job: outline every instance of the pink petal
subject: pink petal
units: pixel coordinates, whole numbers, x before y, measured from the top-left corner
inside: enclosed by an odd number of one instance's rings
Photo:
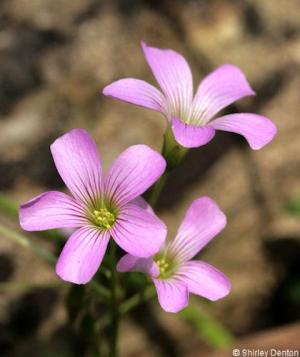
[[[56,272],[60,277],[62,279],[77,284],[85,284],[89,282],[97,271],[102,261],[104,255],[106,251],[110,235],[107,231],[102,231],[89,227],[83,227],[74,232],[67,241],[58,259],[56,267]]]
[[[111,230],[111,235],[120,247],[133,256],[147,258],[157,253],[165,240],[167,231],[164,223],[155,215],[133,204],[129,203],[123,207],[119,213],[118,218]]]
[[[203,124],[207,123],[214,115],[227,106],[243,97],[248,96],[255,95],[255,92],[251,88],[245,76],[239,68],[233,65],[225,64],[213,71],[202,80],[199,86],[193,102],[193,112],[192,117],[199,120]]]
[[[120,205],[127,203],[143,193],[161,176],[165,169],[166,163],[162,156],[158,153],[145,145],[136,145],[128,148],[118,157],[112,165],[105,179],[105,193],[108,198]]]
[[[179,268],[175,275],[176,279],[180,279],[183,283],[187,284],[188,290],[191,293],[199,295],[213,301],[220,299],[227,295],[231,289],[231,285],[229,279],[221,272],[212,266],[207,263],[200,261],[189,261]]]
[[[51,146],[51,150],[55,164],[59,173],[66,185],[75,197],[83,202],[88,203],[95,201],[100,196],[101,188],[101,179],[102,175],[101,168],[100,159],[95,142],[85,130],[81,129],[74,129],[57,139]]]
[[[155,262],[150,258],[140,258],[133,256],[129,254],[125,254],[119,261],[116,268],[118,272],[126,272],[130,271],[137,272],[142,272],[152,277],[156,277],[159,276],[159,269]]]
[[[192,103],[193,91],[193,84],[192,75],[188,64],[182,55],[170,49],[160,49],[148,46],[144,43],[142,43],[142,47],[146,59],[152,71],[166,98],[171,110],[172,114],[176,114],[181,117],[185,117],[188,112]]]
[[[86,222],[84,210],[74,199],[63,193],[54,191],[44,193],[21,205],[19,213],[20,219],[20,224],[23,229],[29,231],[38,231],[56,228],[77,227],[83,226]]]
[[[198,147],[206,144],[211,141],[215,134],[214,128],[210,126],[197,126],[183,123],[182,121],[174,117],[172,120],[172,130],[175,138],[178,143],[184,147],[189,148]]]
[[[224,214],[213,200],[208,197],[203,197],[195,200],[188,209],[184,218],[179,228],[176,236],[170,247],[170,254],[173,254],[177,256],[181,262],[188,261],[193,257],[216,235],[226,226],[226,218]]]
[[[256,150],[261,148],[270,142],[275,136],[277,131],[276,127],[272,121],[267,118],[263,116],[258,115],[249,113],[242,113],[240,114],[232,114],[221,117],[214,120],[210,123],[215,129],[237,133],[245,137],[249,144],[252,149]]]
[[[160,91],[153,86],[146,82],[141,80],[128,78],[119,80],[107,86],[103,90],[103,94],[130,103],[157,111],[165,114],[165,101],[164,97]]]
[[[185,308],[188,304],[188,290],[186,284],[183,283],[175,279],[168,279],[164,280],[158,279],[153,279],[156,289],[158,295],[158,299],[161,306],[166,312],[170,312],[175,313]]]
[[[130,203],[131,203],[138,206],[139,207],[149,212],[150,213],[155,214],[155,213],[152,208],[145,199],[144,199],[140,196],[138,196],[138,197],[131,201]]]

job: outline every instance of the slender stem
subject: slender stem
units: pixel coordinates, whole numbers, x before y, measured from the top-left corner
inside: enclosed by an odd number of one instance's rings
[[[92,280],[89,284],[93,289],[93,290],[97,293],[102,297],[108,299],[109,299],[111,294],[110,293],[109,289],[102,285],[98,282],[96,280]]]
[[[111,239],[110,252],[110,256],[111,278],[111,321],[110,344],[110,350],[109,357],[118,357],[117,345],[119,325],[119,313],[117,297],[117,279],[115,267],[116,263],[116,247],[115,243]]]
[[[148,286],[144,291],[143,295],[143,299],[141,299],[141,294],[139,293],[136,294],[131,297],[123,303],[121,305],[119,309],[120,314],[123,315],[124,315],[133,309],[137,306],[146,301],[152,298],[155,294],[155,290],[153,286]]]
[[[139,305],[151,299],[155,294],[155,290],[153,286],[148,286],[145,290],[143,295],[143,299],[141,299],[141,296],[140,292],[132,296],[122,303],[119,307],[119,315],[122,316],[126,315],[129,312]],[[109,317],[107,313],[98,323],[97,326],[97,332],[101,329],[103,329],[107,326],[109,322]]]
[[[165,159],[167,164],[166,171],[156,183],[153,188],[149,201],[150,205],[154,208],[156,206],[160,195],[163,188],[168,178],[171,173],[180,163],[188,151],[188,149],[181,146],[175,140],[170,128],[168,128],[165,133],[164,138],[162,150],[162,155]]]
[[[160,194],[163,188],[170,173],[169,171],[166,171],[160,178],[156,183],[153,188],[149,201],[149,203],[154,209],[157,204]]]

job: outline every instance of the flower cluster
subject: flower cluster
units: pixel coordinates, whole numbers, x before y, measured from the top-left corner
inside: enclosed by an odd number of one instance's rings
[[[213,301],[223,297],[230,292],[230,282],[225,275],[207,263],[192,259],[207,243],[226,226],[226,217],[214,201],[207,197],[198,198],[189,207],[174,239],[167,237],[167,228],[147,203],[140,196],[162,176],[166,168],[165,157],[144,145],[130,146],[115,160],[106,174],[102,172],[101,160],[95,143],[84,129],[74,129],[56,140],[51,146],[52,155],[59,174],[70,191],[70,195],[56,191],[46,192],[34,198],[20,207],[20,224],[25,231],[36,231],[57,228],[76,228],[65,244],[56,264],[56,272],[63,280],[78,284],[84,284],[90,281],[100,266],[111,237],[126,253],[116,266],[119,272],[136,271],[146,273],[153,282],[157,291],[159,302],[163,309],[169,312],[177,312],[188,304],[189,293],[200,295]],[[225,130],[243,135],[253,149],[258,149],[270,142],[276,133],[276,127],[270,120],[260,115],[248,113],[232,114],[214,118],[218,112],[240,98],[254,94],[243,73],[234,65],[223,65],[204,78],[194,96],[191,71],[185,59],[173,50],[162,50],[142,44],[145,57],[162,91],[141,80],[133,79],[122,79],[105,87],[103,94],[160,112],[167,118],[168,128],[176,144],[185,148],[197,147],[207,143],[215,136],[215,130]]]

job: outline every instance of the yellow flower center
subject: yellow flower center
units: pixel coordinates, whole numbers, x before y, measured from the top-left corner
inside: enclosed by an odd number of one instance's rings
[[[101,228],[105,229],[109,229],[112,227],[116,220],[116,215],[108,210],[107,208],[101,208],[97,210],[94,210],[93,213],[93,217],[96,224],[97,225]]]
[[[177,264],[176,263],[174,260],[169,257],[160,253],[155,257],[154,256],[154,260],[157,265],[159,269],[159,278],[162,279],[168,279],[173,274]]]
[[[168,269],[169,265],[169,264],[163,257],[162,259],[158,259],[156,262],[157,266],[159,267],[160,273],[161,274],[165,274]]]

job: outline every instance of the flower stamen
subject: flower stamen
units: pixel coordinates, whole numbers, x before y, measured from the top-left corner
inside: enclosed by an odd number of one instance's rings
[[[172,274],[173,264],[165,258],[160,258],[162,257],[155,259],[155,263],[157,264],[160,273],[159,278],[164,279],[166,279]]]
[[[109,229],[112,227],[116,220],[116,215],[108,210],[107,208],[101,208],[97,210],[94,210],[93,213],[93,217],[96,224],[98,226],[101,228],[105,229]]]

